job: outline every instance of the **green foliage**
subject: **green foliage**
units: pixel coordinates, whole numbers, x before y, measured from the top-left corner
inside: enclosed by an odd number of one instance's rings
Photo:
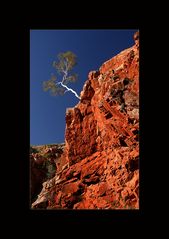
[[[58,85],[55,84],[57,83],[52,80],[54,79],[49,79],[48,81],[44,81],[43,83],[43,87],[44,91],[46,91],[50,90],[51,95],[55,96],[56,95],[63,95],[65,91],[65,90],[62,86]]]
[[[65,72],[66,71],[71,71],[73,68],[77,63],[77,57],[73,52],[69,51],[68,51],[64,53],[59,53],[57,57],[58,59],[58,61],[54,61],[53,63],[53,67],[56,68],[57,71],[61,73]]]
[[[62,74],[63,75],[62,82],[65,86],[66,85],[70,82],[74,83],[75,82],[77,81],[78,75],[74,73],[70,73],[75,65],[77,64],[77,57],[73,52],[69,51],[66,52],[62,53],[61,53],[57,55],[58,60],[53,62],[53,66],[56,70],[58,74]],[[43,90],[46,91],[50,90],[51,95],[55,96],[56,95],[62,95],[65,93],[66,89],[61,86],[63,85],[59,84],[56,83],[58,83],[57,79],[55,75],[52,75],[50,79],[46,81],[43,82]]]
[[[73,83],[77,81],[78,75],[75,73],[74,72],[71,76],[67,77],[67,78],[64,83],[65,85],[66,83],[65,84],[66,80],[68,84],[68,82],[73,82]]]

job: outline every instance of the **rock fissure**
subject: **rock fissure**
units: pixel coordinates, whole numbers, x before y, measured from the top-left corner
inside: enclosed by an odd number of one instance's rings
[[[66,114],[65,145],[58,145],[44,149],[34,147],[31,152],[31,182],[32,186],[31,190],[32,196],[31,204],[33,209],[39,208],[50,209],[139,209],[139,31],[134,34],[135,45],[123,51],[116,56],[104,63],[99,70],[90,72],[87,80],[80,95],[80,102],[73,108],[67,109]]]

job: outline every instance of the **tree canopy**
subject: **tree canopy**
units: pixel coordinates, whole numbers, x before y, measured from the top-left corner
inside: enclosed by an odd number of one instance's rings
[[[72,89],[66,86],[70,82],[76,82],[78,77],[77,74],[73,73],[72,70],[77,63],[77,57],[73,52],[69,51],[66,52],[57,54],[57,59],[58,57],[57,61],[54,61],[52,65],[56,70],[59,75],[62,75],[62,80],[60,81],[58,81],[56,76],[53,74],[52,74],[50,79],[46,81],[43,82],[43,87],[44,91],[48,91],[49,90],[52,95],[62,95],[68,91],[71,91],[76,97],[80,99],[80,98],[76,92]]]

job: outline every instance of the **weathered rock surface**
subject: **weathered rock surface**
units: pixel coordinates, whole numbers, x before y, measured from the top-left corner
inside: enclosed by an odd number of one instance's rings
[[[50,180],[47,181],[36,201],[32,204],[32,208],[63,209],[139,209],[139,32],[134,35],[135,45],[125,50],[103,64],[98,71],[91,71],[80,95],[82,100],[73,108],[67,109],[66,116],[65,145],[65,150],[57,162],[57,166],[56,173],[53,179],[53,183],[49,187]]]
[[[56,145],[31,146],[30,149],[30,182],[31,200],[32,203],[35,200],[42,189],[42,183],[49,179],[53,178],[56,172],[57,163],[58,163],[60,157],[63,152],[64,146],[64,144],[54,144]]]

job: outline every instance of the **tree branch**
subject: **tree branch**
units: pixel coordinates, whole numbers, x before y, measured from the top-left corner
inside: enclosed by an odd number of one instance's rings
[[[66,88],[66,92],[69,91],[70,91],[79,99],[81,99],[80,96],[76,93],[77,92],[63,84],[64,79],[63,81],[62,79],[62,82],[58,82],[57,85],[61,84],[62,86],[62,87]]]
[[[61,82],[64,83],[65,79],[66,80],[68,72],[66,71],[63,72],[64,74],[63,78]]]

